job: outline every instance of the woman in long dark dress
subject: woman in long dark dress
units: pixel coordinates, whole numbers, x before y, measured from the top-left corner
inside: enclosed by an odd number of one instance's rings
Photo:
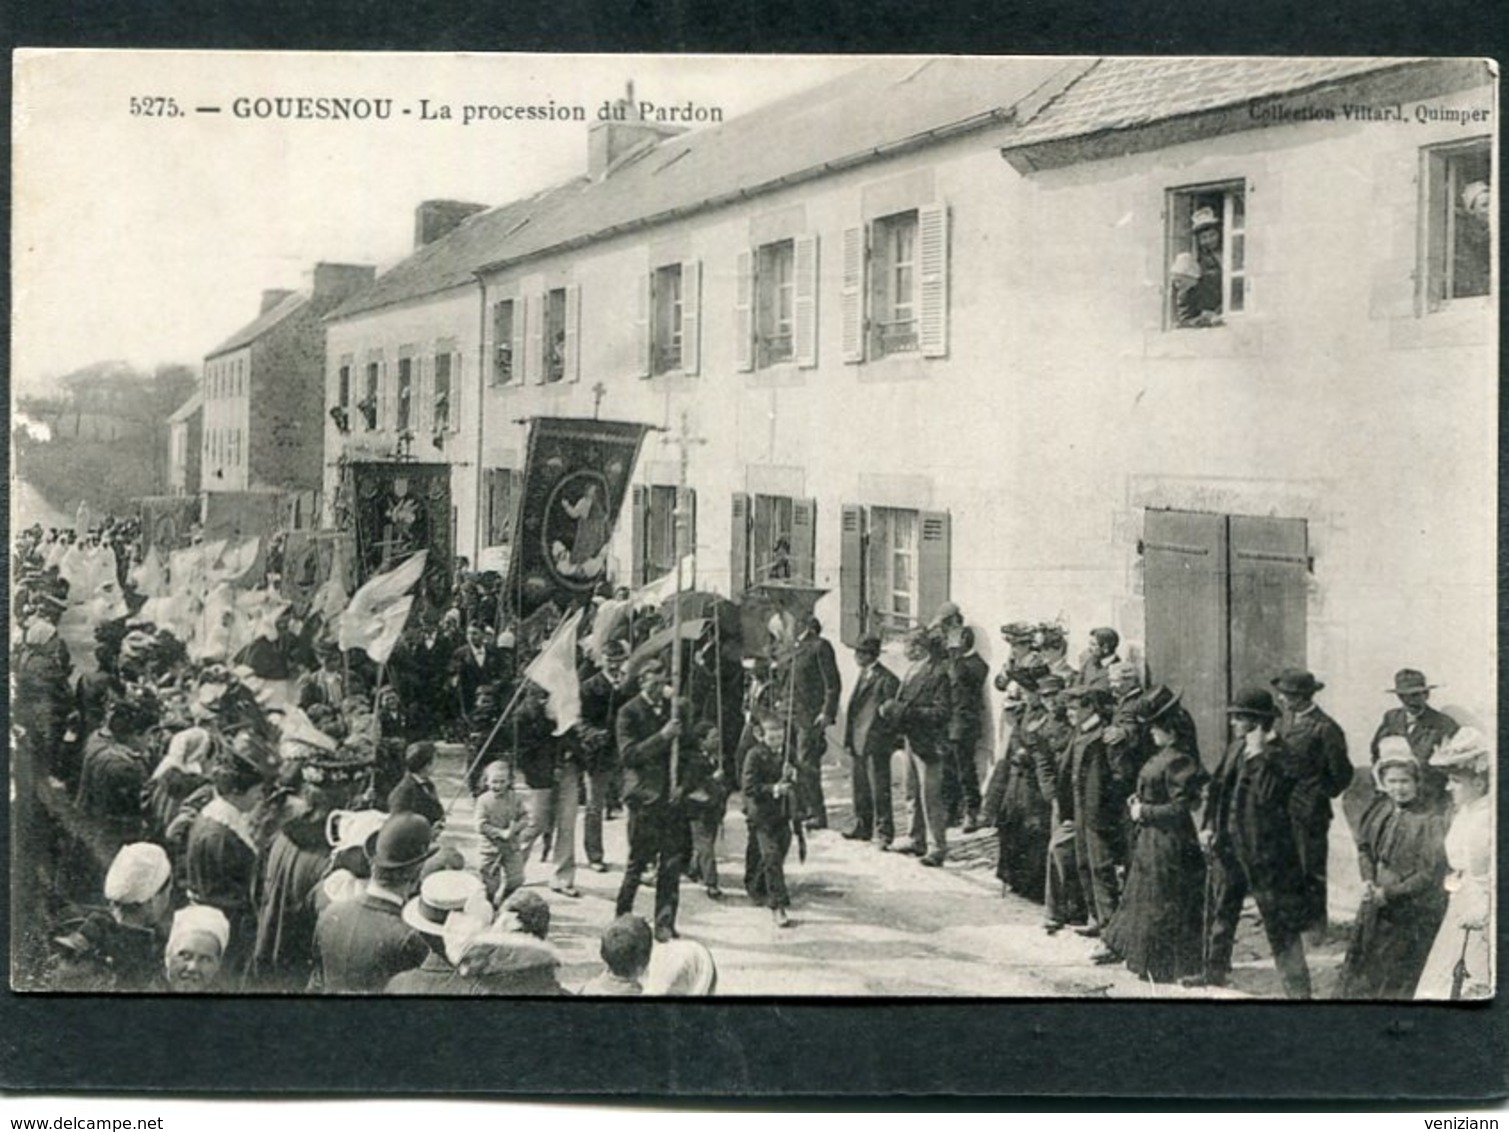
[[[1131,972],[1158,982],[1168,982],[1202,970],[1203,907],[1205,868],[1192,813],[1207,777],[1195,757],[1189,753],[1192,744],[1181,723],[1182,714],[1173,710],[1177,696],[1146,721],[1156,751],[1139,773],[1136,792],[1127,804],[1137,832],[1122,900],[1093,958],[1097,963],[1124,961]]]
[[[999,841],[997,875],[1005,887],[1018,895],[1038,903],[1043,903],[1051,818],[1051,803],[1042,792],[1033,757],[1022,730],[1034,683],[1026,674],[1015,674],[1012,681],[1021,689],[1020,697],[1009,696],[1006,708],[1012,727],[1004,755],[992,773],[985,804],[987,817],[994,815]]]
[[[1365,888],[1352,939],[1333,998],[1412,999],[1446,910],[1447,895],[1442,883],[1448,870],[1445,851],[1446,817],[1432,812],[1420,799],[1421,768],[1404,737],[1382,739],[1373,775],[1379,791],[1359,820],[1356,832],[1359,868]]]

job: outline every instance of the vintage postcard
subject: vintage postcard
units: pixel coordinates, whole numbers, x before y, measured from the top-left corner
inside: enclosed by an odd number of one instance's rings
[[[31,51],[14,55],[11,550],[12,987],[21,991],[190,994],[1476,1000],[1495,994],[1499,73],[1490,61],[1440,58],[730,57]]]

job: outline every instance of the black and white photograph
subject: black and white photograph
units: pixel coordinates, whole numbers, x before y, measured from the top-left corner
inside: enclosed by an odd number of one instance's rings
[[[1479,58],[863,55],[589,55],[30,50],[13,54],[10,496],[11,988],[46,994],[1417,1002],[1472,1003],[1496,994],[1499,69]]]

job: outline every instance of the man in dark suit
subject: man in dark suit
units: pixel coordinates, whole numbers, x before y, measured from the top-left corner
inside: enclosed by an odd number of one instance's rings
[[[947,856],[946,813],[942,798],[943,765],[949,756],[948,728],[952,717],[952,687],[940,640],[924,630],[916,630],[907,638],[906,657],[912,664],[895,698],[881,706],[880,717],[893,728],[904,745],[911,763],[909,781],[916,782],[910,822],[910,840],[896,847],[898,851],[920,856],[924,865],[940,868]]]
[[[483,685],[496,682],[503,672],[499,650],[487,640],[487,632],[480,622],[474,622],[466,629],[466,642],[453,653],[451,661],[451,683],[457,690],[461,709],[468,714],[474,709],[477,688]]]
[[[981,797],[978,769],[975,758],[976,748],[985,729],[986,710],[985,687],[989,674],[988,664],[975,652],[974,631],[966,626],[957,629],[956,644],[950,650],[949,667],[952,690],[953,712],[949,727],[949,736],[952,758],[946,763],[943,783],[944,801],[950,826],[962,823],[962,832],[969,833],[978,828]]]
[[[603,823],[611,779],[618,766],[616,729],[618,711],[638,693],[637,681],[625,674],[624,666],[629,654],[627,643],[616,639],[606,643],[602,651],[603,667],[581,682],[581,720],[578,727],[586,785],[586,806],[584,818],[584,842],[590,870],[606,872],[603,841]]]
[[[1080,882],[1091,916],[1089,924],[1075,932],[1091,938],[1099,936],[1117,909],[1120,893],[1117,867],[1125,863],[1123,814],[1129,789],[1114,772],[1103,737],[1114,701],[1108,689],[1080,686],[1064,691],[1074,732],[1071,750],[1071,770],[1075,824],[1076,858]]]
[[[826,748],[825,730],[837,719],[841,684],[834,651],[830,643],[821,636],[823,626],[815,617],[809,617],[794,647],[784,681],[778,681],[778,686],[789,683],[792,721],[795,733],[795,763],[797,770],[797,816],[811,829],[827,828],[827,816],[821,781],[821,761]]]
[[[1313,702],[1313,695],[1325,687],[1311,672],[1289,667],[1271,682],[1282,711],[1275,730],[1294,761],[1290,771],[1297,780],[1288,809],[1299,839],[1300,855],[1306,877],[1307,927],[1325,928],[1326,919],[1328,835],[1332,817],[1331,799],[1340,796],[1352,782],[1353,768],[1347,752],[1346,738],[1340,726]]]
[[[617,898],[615,916],[631,915],[643,871],[652,864],[656,867],[655,927],[657,940],[675,939],[680,880],[691,847],[688,820],[675,795],[677,787],[673,758],[675,742],[687,728],[682,718],[673,719],[666,693],[668,678],[665,663],[657,658],[644,665],[638,673],[639,693],[618,711],[615,735],[624,775],[624,799],[628,808],[629,858]]]
[[[1421,800],[1437,812],[1444,812],[1449,804],[1445,790],[1446,776],[1440,769],[1429,764],[1430,756],[1441,743],[1455,735],[1460,726],[1454,719],[1428,705],[1430,690],[1437,686],[1428,683],[1424,672],[1407,668],[1396,673],[1393,691],[1402,705],[1385,713],[1370,745],[1372,763],[1377,764],[1381,739],[1392,736],[1405,737],[1420,767]]]
[[[880,707],[895,697],[899,689],[899,679],[880,662],[881,640],[875,636],[866,636],[857,645],[854,655],[860,670],[846,713],[844,747],[851,759],[855,824],[843,837],[853,840],[874,840],[883,848],[889,847],[894,837],[891,780],[892,755],[896,745],[894,733],[880,717]]]
[[[429,823],[416,814],[393,814],[385,822],[377,835],[372,864],[372,875],[362,896],[329,905],[318,917],[315,933],[316,961],[310,989],[336,993],[379,993],[395,974],[422,965],[428,950],[423,938],[401,919],[402,908],[416,887],[425,861],[434,854]]]
[[[1186,986],[1224,985],[1229,977],[1235,932],[1244,899],[1249,892],[1254,897],[1287,997],[1309,998],[1311,986],[1302,933],[1309,923],[1307,878],[1302,852],[1305,833],[1291,819],[1293,797],[1300,790],[1299,764],[1274,727],[1279,715],[1271,693],[1258,687],[1241,691],[1228,709],[1234,737],[1208,785],[1199,823],[1199,839],[1207,857],[1204,972],[1181,980]]]
[[[1117,654],[1120,638],[1116,630],[1108,627],[1098,627],[1090,631],[1091,644],[1083,658],[1079,676],[1079,684],[1089,687],[1098,687],[1111,690],[1111,669],[1121,661]]]

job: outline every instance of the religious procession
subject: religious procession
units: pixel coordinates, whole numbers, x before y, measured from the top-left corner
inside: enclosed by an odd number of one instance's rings
[[[301,610],[279,596],[276,575],[247,584],[254,548],[196,542],[164,563],[142,549],[139,524],[107,518],[86,532],[23,530],[13,557],[18,889],[36,894],[17,930],[22,985],[57,991],[491,995],[716,994],[717,951],[677,931],[683,884],[724,902],[727,877],[782,935],[799,938],[803,892],[786,874],[789,858],[821,852],[830,832],[936,871],[949,868],[950,839],[994,828],[1002,896],[1039,905],[1046,935],[1094,941],[1091,963],[1122,966],[1148,982],[1193,988],[1225,985],[1242,902],[1250,895],[1287,997],[1311,996],[1304,936],[1325,923],[1331,805],[1353,781],[1345,734],[1314,700],[1325,684],[1295,667],[1233,697],[1227,736],[1200,737],[1176,687],[1146,686],[1113,627],[1094,628],[1075,667],[1061,626],[1017,621],[999,629],[1010,655],[992,680],[961,609],[950,601],[905,638],[898,672],[881,661],[886,642],[869,635],[853,651],[859,675],[847,693],[808,588],[775,581],[736,604],[717,595],[593,585],[578,604],[532,575],[510,581],[545,601],[521,620],[498,574],[451,568],[452,600],[421,614],[428,551],[419,549],[345,598],[336,577]],[[1491,994],[1491,741],[1431,707],[1428,677],[1404,668],[1370,745],[1372,794],[1354,827],[1363,894],[1334,996],[1359,999],[1468,998]],[[601,972],[575,987],[561,983],[549,922],[559,901],[577,901],[578,826],[586,870],[623,872],[600,938]],[[831,807],[823,791],[823,761],[848,763],[852,796]],[[627,860],[606,859],[605,822],[627,821]],[[442,751],[464,767],[454,795],[440,791],[435,766]],[[743,862],[727,859],[727,828],[743,811]],[[984,739],[999,740],[999,758],[977,760]],[[1005,698],[993,721],[986,682]],[[458,800],[472,829],[457,837]]]

